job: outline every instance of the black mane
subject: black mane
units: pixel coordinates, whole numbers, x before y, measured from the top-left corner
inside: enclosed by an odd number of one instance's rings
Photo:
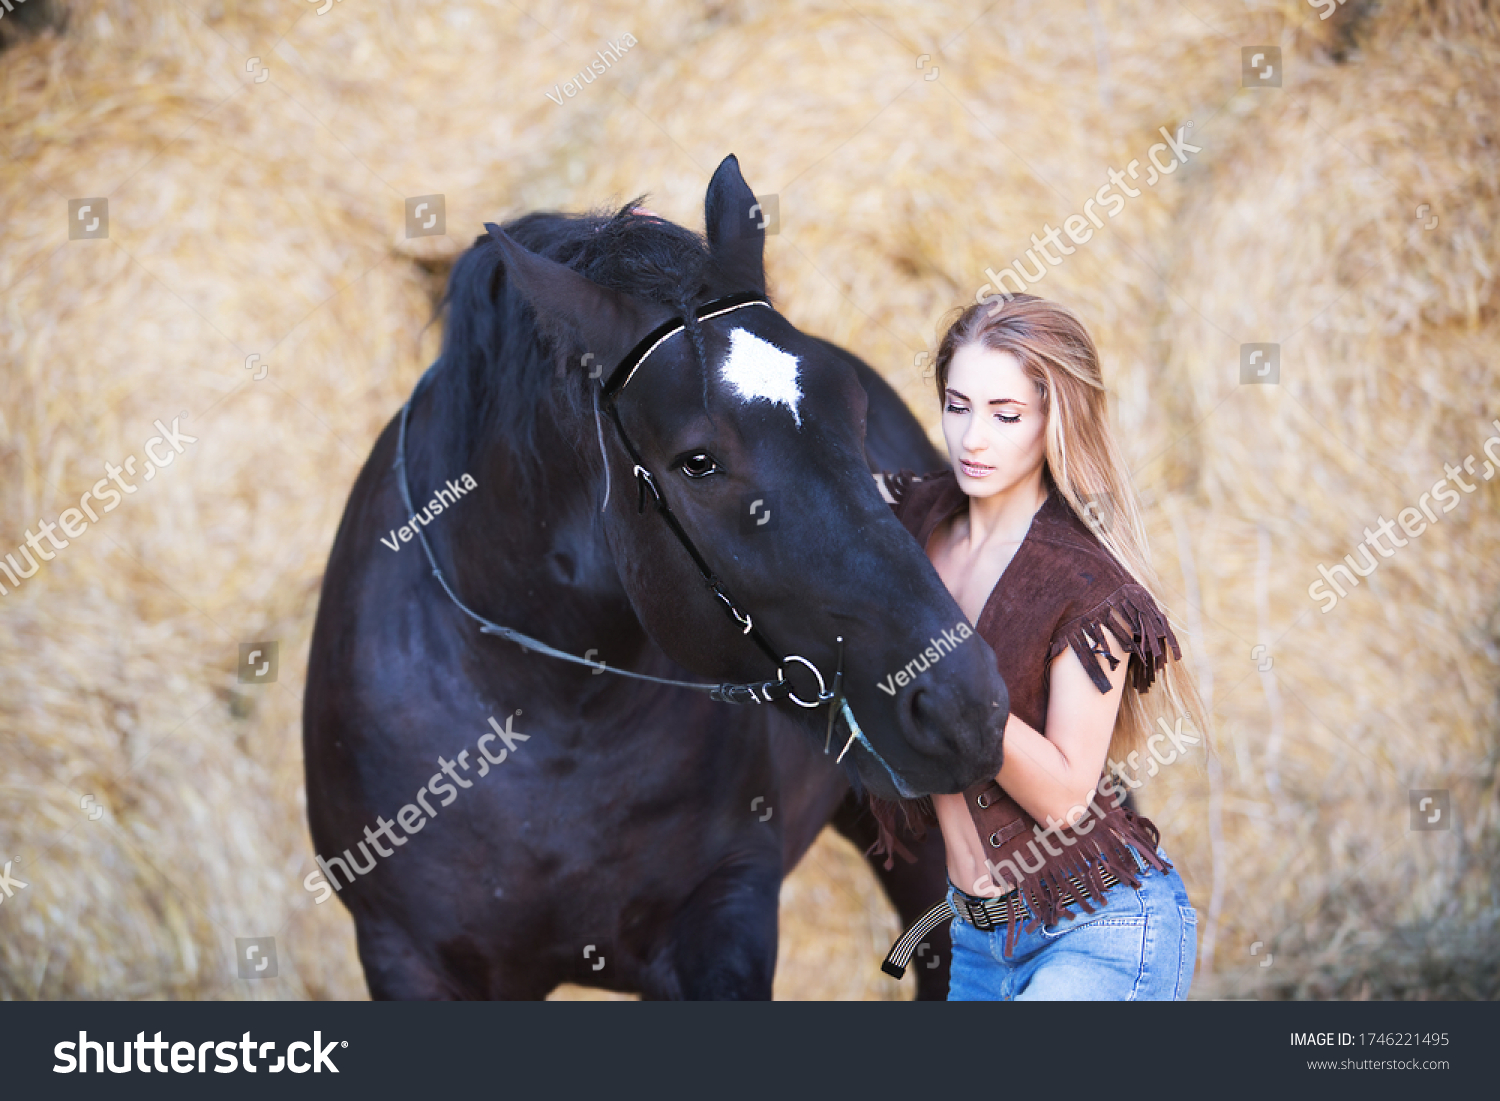
[[[508,446],[520,490],[530,497],[542,459],[534,439],[539,416],[550,418],[592,443],[593,416],[588,374],[572,354],[578,344],[573,334],[536,315],[519,291],[506,280],[500,247],[484,234],[455,263],[438,310],[446,322],[434,379],[435,422],[444,425],[452,446],[465,456],[496,435]],[[632,213],[643,195],[612,213],[534,212],[504,224],[504,231],[529,250],[568,266],[598,284],[665,306],[690,319],[694,305],[708,295],[713,264],[705,238],[672,223]],[[705,353],[696,324],[688,330],[701,365]]]

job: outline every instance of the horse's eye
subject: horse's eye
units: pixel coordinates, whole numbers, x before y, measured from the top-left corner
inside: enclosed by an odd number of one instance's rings
[[[704,478],[717,472],[719,468],[714,457],[705,451],[700,450],[686,454],[679,459],[678,466],[688,478]]]

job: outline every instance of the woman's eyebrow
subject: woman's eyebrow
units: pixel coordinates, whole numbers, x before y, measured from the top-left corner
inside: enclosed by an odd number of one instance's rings
[[[1027,404],[1019,399],[1008,398],[1002,398],[992,399],[988,404],[992,406],[996,405],[1013,404],[1023,406]],[[965,402],[970,402],[969,398],[958,391],[949,387],[947,391],[949,396]]]

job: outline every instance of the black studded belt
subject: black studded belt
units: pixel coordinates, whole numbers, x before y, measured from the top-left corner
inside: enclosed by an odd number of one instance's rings
[[[1011,920],[1018,920],[1025,916],[1024,905],[1021,900],[1019,889],[1015,889],[1000,897],[984,898],[967,894],[954,886],[955,915],[983,932],[1006,926]],[[1100,869],[1101,880],[1106,890],[1120,881],[1109,869]],[[1071,892],[1064,891],[1059,901],[1062,906],[1075,904],[1076,896]],[[1083,884],[1073,875],[1068,878],[1080,894],[1086,894]]]
[[[952,885],[952,904],[948,896],[917,920],[894,944],[881,966],[882,971],[896,978],[902,978],[915,950],[933,928],[956,917],[966,921],[980,931],[991,931],[1028,916],[1018,888],[996,898],[983,898],[971,895]],[[1064,892],[1060,901],[1063,906],[1073,905],[1079,895],[1087,896],[1085,888],[1076,876],[1068,876],[1078,894]],[[1106,890],[1119,883],[1119,879],[1106,868],[1100,868],[1101,879]],[[1144,870],[1141,859],[1132,852],[1138,866]]]

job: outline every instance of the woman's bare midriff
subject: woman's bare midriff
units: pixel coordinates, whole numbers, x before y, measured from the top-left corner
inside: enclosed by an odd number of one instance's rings
[[[965,795],[961,794],[934,794],[932,799],[945,845],[948,874],[953,884],[969,894],[980,897],[999,897],[1012,890],[1009,882],[995,883],[985,863],[985,853],[975,825],[965,803]]]
[[[971,560],[955,560],[949,554],[960,520],[967,533],[968,510],[961,510],[943,520],[929,535],[925,553],[975,630],[996,587],[1026,537],[998,542],[984,554]],[[945,846],[949,879],[962,890],[977,897],[1001,897],[1013,888],[1003,877],[997,885],[986,866],[984,846],[966,805],[964,794],[932,795]]]

